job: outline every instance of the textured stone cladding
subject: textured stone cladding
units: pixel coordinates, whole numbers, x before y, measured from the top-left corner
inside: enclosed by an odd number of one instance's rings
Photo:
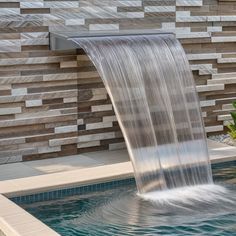
[[[81,30],[88,30],[159,29],[175,32],[186,52],[195,78],[200,98],[207,133],[212,134],[224,131],[226,122],[230,119],[229,113],[232,109],[231,102],[236,100],[236,1],[226,0],[103,0],[59,1],[61,0],[0,0],[0,163],[14,162],[70,155],[89,151],[124,148],[124,141],[109,98],[101,80],[92,63],[81,50],[53,52],[49,50],[49,31],[71,30],[75,32]]]

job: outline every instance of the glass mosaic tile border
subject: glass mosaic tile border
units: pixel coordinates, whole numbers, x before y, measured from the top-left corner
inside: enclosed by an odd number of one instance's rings
[[[134,178],[127,178],[129,179],[115,180],[107,182],[93,184],[71,188],[61,189],[50,191],[40,193],[30,194],[32,195],[19,196],[10,198],[10,200],[17,204],[21,205],[22,204],[28,204],[36,202],[47,201],[59,199],[70,196],[78,195],[82,195],[98,191],[102,191],[119,187],[126,185],[136,184]]]

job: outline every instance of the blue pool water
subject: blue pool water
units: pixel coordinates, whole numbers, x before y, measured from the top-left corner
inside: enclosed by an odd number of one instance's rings
[[[71,236],[76,236],[89,235],[93,236],[134,235],[164,235],[183,236],[187,235],[226,236],[236,236],[236,163],[232,162],[225,164],[215,165],[213,169],[214,179],[221,187],[213,188],[207,185],[201,189],[194,189],[190,191],[183,189],[178,193],[178,197],[175,199],[176,192],[171,192],[166,195],[159,195],[159,201],[148,201],[137,196],[134,184],[129,184],[104,190],[95,191],[80,196],[76,195],[56,200],[25,204],[22,205],[25,209],[62,235]]]

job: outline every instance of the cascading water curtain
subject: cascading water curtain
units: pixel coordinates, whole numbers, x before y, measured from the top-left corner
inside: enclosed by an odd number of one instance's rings
[[[83,48],[92,60],[101,76],[112,102],[125,139],[134,170],[137,187],[140,194],[179,187],[213,183],[208,153],[197,93],[196,93],[194,81],[184,50],[174,35],[168,34],[154,35],[120,36],[80,38],[72,40]]]

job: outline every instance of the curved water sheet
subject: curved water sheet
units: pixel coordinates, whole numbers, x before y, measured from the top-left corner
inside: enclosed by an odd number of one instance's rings
[[[123,133],[134,169],[137,187],[140,194],[180,187],[207,184],[212,184],[212,177],[208,153],[198,99],[193,78],[184,50],[174,35],[159,35],[116,36],[72,39],[83,48],[92,60],[101,76],[113,104],[118,121]]]

